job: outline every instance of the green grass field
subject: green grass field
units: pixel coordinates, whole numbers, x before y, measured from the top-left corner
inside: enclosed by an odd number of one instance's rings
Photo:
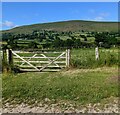
[[[117,79],[118,75],[118,68],[116,67],[102,67],[104,68],[90,69],[74,69],[66,70],[59,72],[49,73],[51,72],[45,73],[30,73],[10,74],[3,74],[2,81],[2,85],[3,89],[2,90],[3,100],[3,104],[8,102],[16,104],[17,103],[21,103],[23,102],[28,104],[32,104],[42,102],[44,103],[46,98],[50,99],[49,103],[56,103],[60,101],[75,103],[78,105],[83,105],[89,103],[96,103],[108,98],[113,97],[118,97],[118,83]]]
[[[71,50],[71,67],[78,68],[93,68],[107,66],[111,66],[118,65],[119,61],[118,56],[118,49],[114,48],[108,49],[104,49],[100,48],[99,51],[99,60],[95,60],[95,49],[75,49]]]

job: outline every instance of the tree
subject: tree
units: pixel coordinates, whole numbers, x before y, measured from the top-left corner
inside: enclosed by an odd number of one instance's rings
[[[70,39],[67,39],[65,42],[65,47],[70,48],[74,46],[74,42]]]
[[[84,35],[80,35],[80,37],[81,37],[85,40],[83,41],[87,41],[87,37]]]
[[[39,48],[37,47],[38,43],[34,41],[31,41],[28,45],[29,48]]]
[[[54,47],[58,48],[59,47],[63,47],[64,45],[63,40],[62,40],[58,37],[54,40],[53,45]]]
[[[112,45],[116,45],[117,43],[117,39],[109,34],[108,32],[102,32],[104,33],[99,33],[95,34],[95,43],[97,46],[101,46],[106,48],[110,48]],[[102,43],[102,44],[101,45],[101,43]]]
[[[76,39],[74,43],[74,47],[77,48],[79,48],[81,45],[81,40],[80,39]]]

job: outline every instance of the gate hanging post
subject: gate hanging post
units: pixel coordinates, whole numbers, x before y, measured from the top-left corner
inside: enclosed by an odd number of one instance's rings
[[[12,49],[9,49],[9,64],[12,65],[13,63],[13,58]]]
[[[13,58],[12,49],[9,49],[8,52],[8,61],[9,59],[8,63],[10,67],[10,72],[13,67]]]

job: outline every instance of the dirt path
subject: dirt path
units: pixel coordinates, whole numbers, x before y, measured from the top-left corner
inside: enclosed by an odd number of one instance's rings
[[[35,107],[34,105],[33,107],[22,103],[22,104],[14,106],[13,105],[9,105],[8,103],[4,105],[3,110],[2,108],[2,113],[119,113],[118,103],[118,99],[116,99],[110,103],[102,104],[99,103],[95,104],[89,104],[85,106],[75,108],[74,105],[70,104],[69,105],[66,103],[62,104],[64,103],[54,104],[49,105],[45,104],[39,104],[39,106]]]

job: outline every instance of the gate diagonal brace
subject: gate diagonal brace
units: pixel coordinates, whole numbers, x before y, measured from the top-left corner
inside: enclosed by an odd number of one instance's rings
[[[32,58],[36,56],[38,54],[35,54],[27,60],[25,60],[29,62]],[[20,66],[24,65],[25,63],[24,61]]]
[[[64,52],[61,54],[49,63],[42,67],[39,71],[41,71],[51,64],[55,62],[55,61],[65,54],[67,52]]]
[[[43,54],[41,54],[42,56],[46,58],[51,62],[54,61],[52,60],[45,55]],[[60,67],[57,63],[53,62],[57,67]]]
[[[27,61],[14,52],[12,51],[13,54],[22,60],[29,65],[35,69],[35,70],[40,71],[38,68],[33,65],[28,61]]]

